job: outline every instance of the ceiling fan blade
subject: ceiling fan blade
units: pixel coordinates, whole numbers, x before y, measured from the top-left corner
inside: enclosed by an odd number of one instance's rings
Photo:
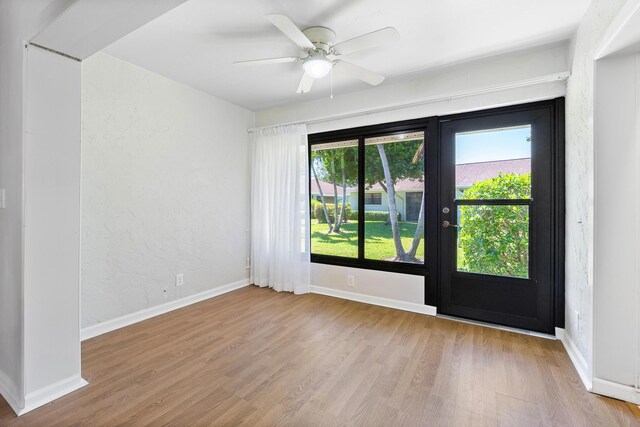
[[[296,57],[281,57],[277,58],[273,58],[261,59],[253,60],[239,61],[234,62],[234,65],[246,66],[259,65],[294,62],[300,59]]]
[[[399,33],[394,27],[387,27],[358,37],[357,37],[344,41],[333,46],[333,50],[338,54],[343,55],[357,51],[380,46],[391,43],[399,38]]]
[[[302,93],[307,93],[310,91],[314,81],[314,79],[306,73],[304,73],[302,78],[297,89],[297,93],[301,94]]]
[[[313,44],[304,34],[287,16],[279,14],[266,14],[267,19],[298,46],[304,49],[316,49]]]
[[[383,82],[385,79],[385,77],[379,74],[363,68],[354,64],[340,60],[337,60],[335,66],[338,71],[343,71],[349,74],[354,77],[359,79],[371,85],[376,86]]]

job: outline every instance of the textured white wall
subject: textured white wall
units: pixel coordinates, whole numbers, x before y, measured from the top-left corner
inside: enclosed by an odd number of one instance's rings
[[[83,62],[82,115],[82,328],[173,300],[247,278],[245,260],[248,255],[249,193],[248,142],[247,128],[253,124],[253,113],[231,104],[100,52]],[[184,273],[184,286],[175,288],[176,273]]]
[[[572,73],[567,85],[566,108],[566,319],[565,327],[566,333],[575,344],[591,370],[592,348],[593,270],[593,221],[594,167],[593,123],[594,55],[601,38],[610,23],[626,0],[594,0],[587,11],[572,43],[573,58]]]

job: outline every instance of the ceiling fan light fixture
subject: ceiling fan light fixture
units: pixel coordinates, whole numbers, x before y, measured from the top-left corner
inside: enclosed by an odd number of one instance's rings
[[[311,78],[318,79],[326,76],[329,72],[333,66],[332,61],[320,56],[313,56],[303,61],[303,69]]]

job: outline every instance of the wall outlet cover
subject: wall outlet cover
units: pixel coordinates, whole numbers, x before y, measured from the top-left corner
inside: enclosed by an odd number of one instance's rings
[[[355,287],[355,277],[352,275],[347,275],[347,286],[350,287]]]
[[[180,273],[176,275],[176,277],[175,286],[178,287],[183,286],[184,282],[184,274],[182,273]]]

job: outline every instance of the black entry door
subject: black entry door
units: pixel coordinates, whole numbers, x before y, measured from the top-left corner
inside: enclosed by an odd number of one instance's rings
[[[440,123],[440,201],[439,206],[440,248],[439,313],[548,333],[553,333],[552,186],[552,109],[542,106],[508,112],[453,117]]]

